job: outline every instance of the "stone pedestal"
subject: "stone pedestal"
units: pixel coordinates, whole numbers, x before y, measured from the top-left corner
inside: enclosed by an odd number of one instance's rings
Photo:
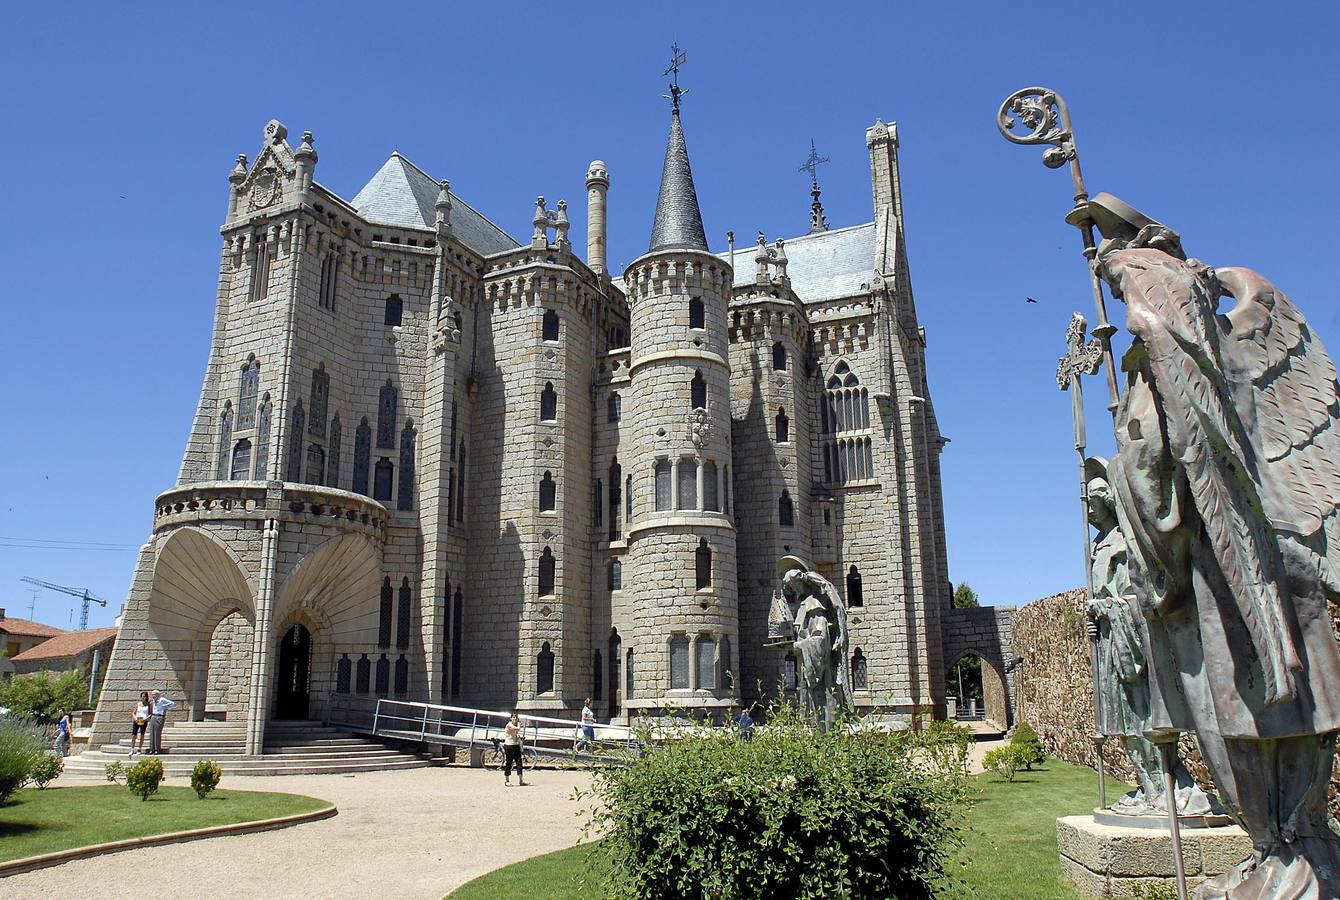
[[[1062,874],[1082,892],[1092,896],[1130,897],[1136,885],[1155,881],[1172,884],[1174,880],[1171,840],[1167,830],[1115,826],[1095,823],[1091,816],[1070,816],[1057,818],[1057,838]],[[1251,841],[1241,827],[1231,825],[1222,827],[1184,829],[1180,833],[1188,885],[1194,885],[1231,869],[1248,856],[1252,850]]]

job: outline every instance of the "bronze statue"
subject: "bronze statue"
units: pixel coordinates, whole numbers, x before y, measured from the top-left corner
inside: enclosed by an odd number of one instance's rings
[[[1235,870],[1199,886],[1198,898],[1340,897],[1340,838],[1327,827],[1327,789],[1340,726],[1340,659],[1327,604],[1340,598],[1340,549],[1340,392],[1333,363],[1295,305],[1269,281],[1249,269],[1211,267],[1184,255],[1178,234],[1103,193],[1087,204],[1103,238],[1095,268],[1124,302],[1133,343],[1121,362],[1128,386],[1115,415],[1118,453],[1107,468],[1119,522],[1128,542],[1136,593],[1150,622],[1151,736],[1170,729],[1193,730],[1223,799],[1254,841],[1255,854]],[[1225,295],[1236,301],[1227,311],[1218,308]]]
[[[1092,551],[1092,594],[1088,603],[1088,627],[1098,649],[1095,690],[1101,694],[1098,705],[1098,733],[1120,738],[1137,776],[1137,788],[1110,805],[1118,814],[1148,816],[1167,812],[1167,794],[1159,750],[1144,736],[1151,724],[1151,692],[1149,680],[1148,631],[1132,579],[1126,538],[1118,524],[1116,509],[1107,479],[1107,462],[1092,456],[1086,460],[1087,490],[1090,523],[1097,532]],[[1174,770],[1178,815],[1201,815],[1211,812],[1211,803],[1179,759]]]
[[[780,560],[777,569],[783,592],[775,597],[769,617],[769,645],[790,648],[797,661],[798,689],[806,714],[825,728],[832,724],[840,710],[850,709],[852,700],[847,675],[847,650],[849,639],[846,609],[833,584],[792,555]]]

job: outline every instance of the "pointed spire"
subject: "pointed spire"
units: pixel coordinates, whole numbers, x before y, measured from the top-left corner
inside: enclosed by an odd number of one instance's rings
[[[673,108],[661,183],[650,246],[650,252],[674,249],[689,249],[707,251],[708,247],[691,171],[679,110]]]

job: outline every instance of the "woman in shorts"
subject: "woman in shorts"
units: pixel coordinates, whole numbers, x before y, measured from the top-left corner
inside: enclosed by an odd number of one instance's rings
[[[129,754],[133,756],[143,752],[143,746],[145,739],[147,727],[152,711],[148,691],[141,691],[139,701],[133,712],[131,749]],[[137,737],[139,742],[138,750],[136,746]]]

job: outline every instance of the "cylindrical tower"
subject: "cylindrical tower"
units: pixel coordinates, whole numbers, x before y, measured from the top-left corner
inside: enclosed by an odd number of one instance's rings
[[[651,250],[629,266],[624,276],[631,309],[631,385],[633,397],[628,468],[633,476],[633,519],[629,526],[625,591],[633,590],[634,633],[625,653],[626,707],[633,712],[692,706],[722,716],[732,701],[728,673],[735,670],[734,653],[738,643],[736,536],[730,513],[731,423],[727,307],[732,278],[730,265],[708,252],[677,109],[673,115]]]
[[[587,264],[595,273],[604,274],[607,270],[607,258],[606,254],[607,242],[606,207],[609,182],[607,167],[602,160],[592,160],[586,176],[586,185],[588,192],[587,235]]]

